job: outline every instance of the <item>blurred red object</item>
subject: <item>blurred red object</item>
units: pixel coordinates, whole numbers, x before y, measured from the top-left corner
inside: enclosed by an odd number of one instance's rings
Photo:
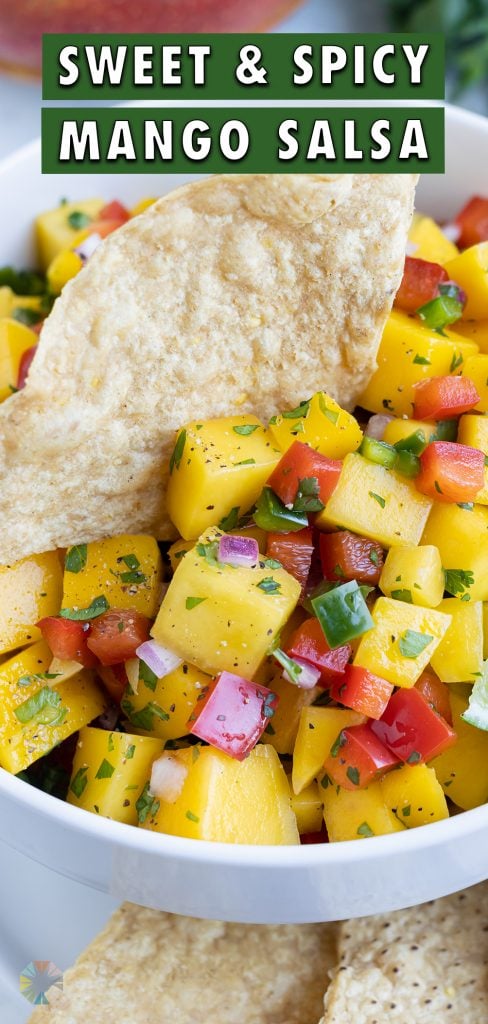
[[[166,33],[264,31],[285,16],[301,0],[202,0],[106,0],[17,0],[16,4],[6,4],[0,16],[0,60],[6,70],[39,73],[41,68],[41,38],[43,33],[95,33]]]

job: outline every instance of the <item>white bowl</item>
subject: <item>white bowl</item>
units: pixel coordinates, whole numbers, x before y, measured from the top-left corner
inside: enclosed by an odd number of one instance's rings
[[[488,805],[415,830],[359,841],[300,847],[251,847],[202,842],[157,834],[100,818],[44,794],[0,769],[1,840],[35,860],[94,888],[145,905],[186,915],[260,923],[325,921],[394,910],[448,894],[488,878]],[[145,194],[159,194],[188,179],[181,176],[137,175],[41,176],[39,144],[34,142],[0,165],[0,263],[26,264],[31,258],[31,222],[38,211],[56,204],[62,195],[80,198],[98,194],[133,201]],[[419,187],[418,207],[448,219],[472,193],[486,193],[486,167],[488,163],[488,120],[453,107],[447,109],[446,175],[426,176]]]

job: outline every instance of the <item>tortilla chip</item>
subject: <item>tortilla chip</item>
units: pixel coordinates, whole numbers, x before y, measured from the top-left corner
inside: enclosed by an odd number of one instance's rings
[[[353,405],[373,370],[381,332],[401,278],[416,178],[412,175],[234,175],[202,179],[172,192],[109,237],[64,291],[45,324],[25,389],[0,406],[0,522],[0,563],[9,563],[29,554],[116,534],[147,532],[163,539],[176,535],[164,508],[168,461],[177,429],[190,419],[205,418],[252,411],[264,419],[323,388],[347,407]]]
[[[48,992],[49,1005],[35,1009],[29,1024],[97,1024],[127,1020],[131,1024],[193,1024],[197,1020],[205,1024],[315,1024],[321,1011],[324,978],[335,963],[335,925],[258,926],[220,923],[180,917],[126,903],[113,916],[104,930],[64,975],[64,990]]]
[[[345,922],[339,928],[339,965],[325,998],[325,1014],[320,1024],[457,1024],[480,1024],[487,1019],[488,975],[488,882],[453,895],[406,911]]]

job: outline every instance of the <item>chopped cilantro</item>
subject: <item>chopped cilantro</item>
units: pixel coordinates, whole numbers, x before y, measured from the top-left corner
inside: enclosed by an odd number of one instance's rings
[[[138,679],[148,688],[153,692],[155,691],[157,683],[157,676],[141,658],[139,664]]]
[[[360,780],[360,775],[359,771],[357,767],[349,766],[346,771],[346,775],[353,785],[359,786]]]
[[[93,600],[89,606],[85,609],[71,608],[62,609],[59,613],[60,617],[75,621],[88,621],[101,615],[109,609],[109,602],[105,596],[101,595]]]
[[[85,569],[87,561],[87,546],[85,543],[80,545],[76,545],[68,549],[65,558],[65,570],[68,572],[77,574]]]
[[[411,659],[417,658],[433,640],[432,635],[422,633],[407,629],[400,637],[398,642],[401,654],[405,657]]]
[[[475,583],[473,571],[458,569],[444,570],[445,576],[445,590],[453,596],[457,596],[461,595],[471,587]]]
[[[67,709],[60,707],[62,702],[61,695],[55,690],[48,686],[42,688],[21,704],[15,710],[15,715],[22,724],[26,724],[36,719],[38,723],[53,726],[61,724],[64,720],[67,714]]]
[[[377,551],[373,549],[372,549],[369,554],[370,561],[376,566],[380,565],[379,564],[379,556]]]
[[[85,227],[92,221],[92,217],[82,211],[76,210],[67,215],[67,219],[70,226],[71,227],[76,230],[79,230]]]
[[[47,671],[46,672],[40,673],[26,674],[20,677],[17,681],[17,685],[22,686],[22,687],[32,685],[33,682],[41,682],[59,677],[63,673],[51,673]]]
[[[310,400],[302,402],[294,409],[283,412],[282,415],[284,419],[294,419],[303,418],[307,416],[309,411],[310,405]]]
[[[419,751],[413,750],[407,759],[407,763],[410,764],[414,764],[418,763],[421,759],[421,755]]]
[[[130,744],[126,749],[124,755],[125,759],[133,759],[136,747],[135,748],[135,744]]]
[[[129,553],[131,554],[124,555],[117,559],[118,562],[122,561],[126,565],[129,570],[136,570],[140,568],[140,561],[134,553]]]
[[[207,544],[200,543],[196,545],[196,551],[199,556],[205,558],[208,564],[213,565],[220,564],[218,561],[218,541],[214,541]]]
[[[471,512],[474,510],[474,503],[472,502],[459,502],[455,504],[460,508]]]
[[[197,815],[194,814],[191,810],[187,810],[186,814],[186,818],[191,821],[195,823],[199,823],[200,819]]]
[[[15,307],[11,314],[12,318],[21,323],[29,327],[39,322],[41,318],[40,312],[33,309],[22,307]]]
[[[146,782],[141,794],[136,802],[135,806],[140,824],[144,824],[148,816],[153,817],[157,814],[160,806],[159,800],[155,799],[149,790],[149,782]]]
[[[258,424],[245,424],[241,425],[233,426],[233,431],[237,434],[243,436],[247,436],[253,433],[258,428]]]
[[[321,391],[319,394],[319,406],[320,410],[324,416],[330,420],[334,425],[337,423],[339,416],[339,411],[335,411],[327,406],[324,395]]]
[[[285,670],[290,681],[297,685],[299,685],[302,668],[296,661],[284,652],[281,648],[277,647],[271,652],[273,656],[283,668]]]
[[[416,354],[413,360],[414,365],[415,364],[422,365],[431,365],[431,361],[428,359],[418,354]]]
[[[95,778],[98,779],[102,779],[111,778],[114,772],[115,768],[107,759],[103,759],[96,773]]]
[[[186,430],[182,429],[177,437],[174,449],[169,462],[169,470],[171,474],[175,468],[179,470],[186,442]]]
[[[256,464],[256,460],[253,458],[247,458],[249,459],[242,460],[233,464],[235,467],[247,465]]]
[[[364,837],[371,837],[375,835],[374,832],[366,821],[359,826],[357,830],[357,834]]]
[[[112,752],[115,748],[114,742],[113,739],[113,733],[109,733],[108,744],[108,752]]]
[[[126,572],[123,572],[119,574],[121,582],[125,584],[141,584],[147,582],[147,577],[144,573],[139,570],[130,570]]]
[[[463,358],[462,354],[457,355],[454,353],[451,361],[450,368],[450,373],[454,373],[454,372],[463,362]]]
[[[79,769],[70,784],[69,788],[78,799],[81,797],[86,787],[88,781],[86,775],[88,771],[88,765]]]
[[[406,817],[410,816],[411,812],[411,805],[407,805],[402,808],[402,815]]]
[[[228,514],[222,518],[217,527],[225,532],[229,532],[233,530],[237,527],[238,523],[240,507],[238,506],[232,508]]]
[[[198,606],[206,600],[206,597],[196,597],[188,596],[185,602],[185,606],[187,610],[191,610]]]
[[[121,709],[133,725],[147,732],[152,732],[154,725],[154,718],[158,718],[163,721],[169,721],[170,717],[156,702],[152,701],[147,704],[140,710],[135,710],[131,701],[124,697],[121,702]]]
[[[256,585],[260,589],[267,594],[273,594],[278,593],[281,589],[281,584],[277,581],[271,576],[262,578]]]
[[[259,563],[267,568],[272,569],[279,569],[283,567],[281,562],[273,558],[263,558]]]
[[[393,599],[401,601],[412,604],[413,603],[412,594],[409,589],[399,589],[391,591],[391,596]]]
[[[375,492],[369,491],[369,496],[373,498],[383,509],[385,508],[386,502],[385,498]]]
[[[338,753],[341,748],[346,742],[346,737],[343,731],[341,731],[330,749],[330,753],[332,757],[337,757]]]
[[[297,494],[293,506],[293,511],[300,511],[313,512],[320,511],[325,507],[319,496],[319,482],[317,477],[306,477],[299,480]]]

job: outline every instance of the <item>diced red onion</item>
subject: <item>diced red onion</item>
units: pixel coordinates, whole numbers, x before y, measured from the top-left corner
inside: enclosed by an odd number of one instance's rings
[[[456,289],[458,294],[457,293],[456,299],[460,304],[465,305],[467,301],[467,296],[466,292],[462,289],[456,281],[449,279],[448,281],[444,281],[440,282],[439,288],[444,288],[451,287]]]
[[[239,566],[250,567],[257,564],[259,557],[259,549],[257,541],[251,537],[247,537],[228,535],[220,536],[218,552],[218,561],[224,564],[229,564],[233,566]]]
[[[87,262],[91,257],[102,240],[101,236],[95,232],[86,237],[74,250],[79,256],[83,262]]]
[[[164,754],[153,762],[150,783],[150,791],[152,795],[161,799],[169,803],[175,803],[182,791],[186,777],[188,773],[188,768],[177,758],[173,755],[168,754]]]
[[[418,245],[409,240],[408,239],[406,243],[405,252],[406,256],[414,256],[418,248]]]
[[[365,432],[366,435],[377,440],[382,440],[384,436],[384,432],[387,425],[394,417],[382,414],[374,414],[369,420]]]
[[[159,679],[164,677],[177,668],[182,663],[183,659],[177,654],[152,639],[141,644],[136,650],[136,654]]]
[[[442,232],[447,239],[455,244],[457,243],[460,237],[461,233],[461,228],[456,222],[450,222],[445,224],[441,228]]]
[[[293,661],[302,669],[298,679],[292,679],[288,674],[286,670],[282,673],[285,679],[301,688],[309,690],[314,688],[317,684],[321,676],[321,670],[302,659],[298,657],[293,657]]]

